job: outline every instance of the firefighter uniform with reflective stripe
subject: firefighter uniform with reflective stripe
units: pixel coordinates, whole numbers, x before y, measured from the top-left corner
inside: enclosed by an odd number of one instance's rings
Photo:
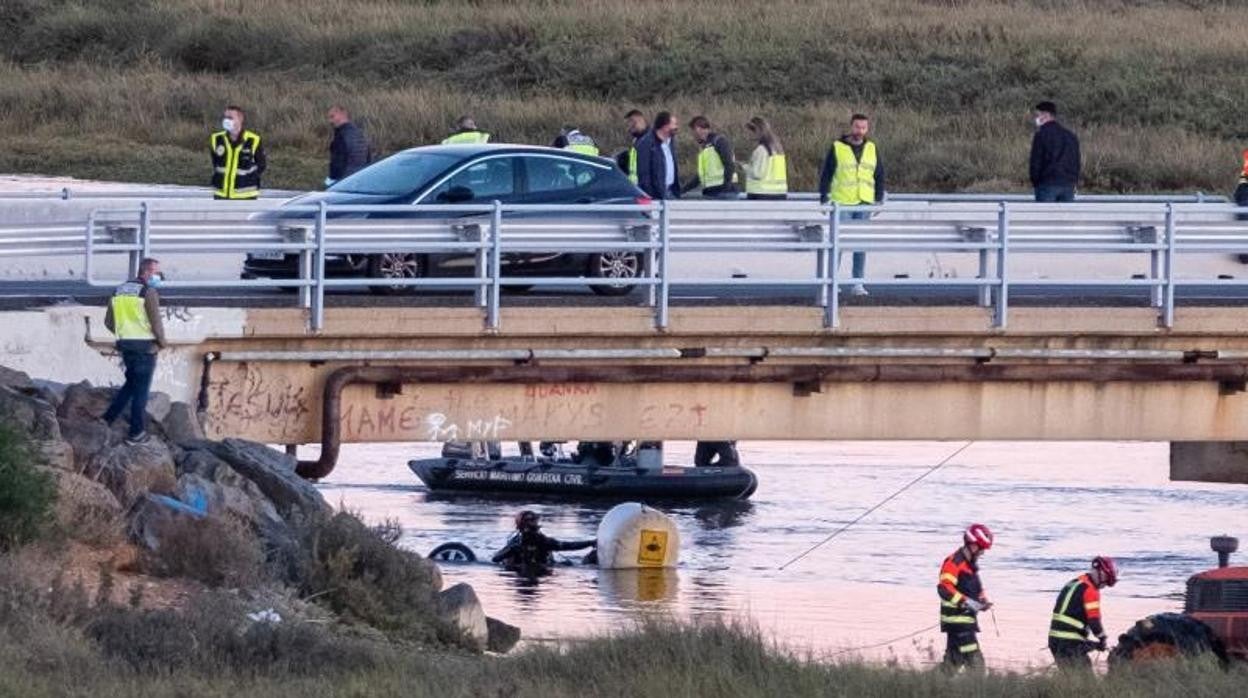
[[[231,140],[229,132],[222,130],[213,133],[210,138],[210,149],[213,166],[212,182],[215,199],[256,199],[260,190],[260,179],[267,165],[259,134],[243,129],[237,141]]]
[[[1060,666],[1064,664],[1091,667],[1088,654],[1094,643],[1089,642],[1089,633],[1096,638],[1103,638],[1105,634],[1101,620],[1100,592],[1086,573],[1066,584],[1059,593],[1051,619],[1048,646]]]
[[[984,593],[976,564],[963,546],[945,559],[941,567],[937,590],[940,598],[940,630],[947,634],[947,647],[944,661],[947,666],[982,665],[982,656],[976,634],[979,630],[976,611],[966,605],[967,598],[982,602]]]
[[[456,132],[441,141],[441,145],[468,144],[484,144],[489,142],[490,134],[486,132],[473,129],[469,129]]]

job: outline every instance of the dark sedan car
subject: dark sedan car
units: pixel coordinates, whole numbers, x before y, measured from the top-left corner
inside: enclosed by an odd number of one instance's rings
[[[645,204],[650,200],[609,160],[550,148],[513,145],[451,145],[414,148],[395,154],[339,181],[326,191],[302,195],[284,203],[282,207],[326,202],[331,205],[464,204],[501,202],[519,204]],[[326,255],[326,275],[340,277],[401,278],[467,276],[474,274],[473,256],[468,253],[422,254],[398,253]],[[507,276],[552,276],[632,279],[638,276],[644,264],[639,252],[563,253],[556,250],[546,253],[507,253],[501,261]],[[257,252],[247,255],[242,277],[293,278],[298,276],[298,255]],[[602,295],[626,295],[633,286],[623,283],[616,285],[594,285],[589,288]],[[257,215],[262,219],[279,221],[305,217],[309,214],[289,215],[279,208]],[[403,288],[383,285],[370,287],[375,293],[395,292]],[[410,213],[387,213],[387,217],[423,215],[417,209]],[[645,215],[631,212],[620,216],[622,222],[628,217]],[[447,217],[447,213],[429,212],[428,217]]]

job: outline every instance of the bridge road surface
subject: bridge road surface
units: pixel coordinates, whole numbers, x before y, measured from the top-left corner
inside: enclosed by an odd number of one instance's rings
[[[1010,285],[1010,306],[1142,307],[1149,306],[1149,289],[1137,286],[1110,286],[1094,288],[1066,286],[1030,286],[1021,281]],[[672,306],[759,305],[815,306],[816,291],[783,286],[672,285],[670,295]],[[112,288],[90,286],[81,280],[0,281],[0,310],[23,310],[67,302],[102,306],[112,294]],[[896,285],[874,288],[868,283],[870,295],[863,297],[841,292],[841,306],[958,306],[975,305],[976,289]],[[522,292],[504,291],[503,307],[634,307],[646,305],[646,291],[640,288],[623,297],[599,297],[584,286],[571,285],[564,287],[548,287]],[[211,288],[180,289],[161,288],[162,299],[182,305],[209,307],[296,307],[297,294],[273,289]],[[474,302],[471,290],[423,290],[408,294],[381,296],[363,289],[326,291],[327,307],[468,307]],[[1189,286],[1176,289],[1176,306],[1248,306],[1248,286]]]

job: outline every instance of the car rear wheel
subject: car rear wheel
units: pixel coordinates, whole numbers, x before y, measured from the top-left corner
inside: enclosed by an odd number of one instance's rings
[[[419,255],[411,253],[385,253],[370,256],[368,262],[368,274],[370,278],[379,279],[409,279],[420,278],[424,272],[424,265]],[[369,288],[375,294],[389,295],[414,292],[414,287],[408,286],[374,285]]]
[[[639,277],[642,266],[642,260],[636,252],[605,252],[591,255],[589,273],[591,277],[598,279],[610,279],[631,280]],[[636,286],[632,284],[621,283],[610,285],[594,285],[590,287],[596,295],[613,296],[628,295]]]

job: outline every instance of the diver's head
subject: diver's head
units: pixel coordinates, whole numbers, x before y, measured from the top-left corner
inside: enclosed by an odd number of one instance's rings
[[[531,510],[524,510],[517,514],[515,518],[516,530],[523,532],[537,532],[540,528],[540,518],[538,514]]]

